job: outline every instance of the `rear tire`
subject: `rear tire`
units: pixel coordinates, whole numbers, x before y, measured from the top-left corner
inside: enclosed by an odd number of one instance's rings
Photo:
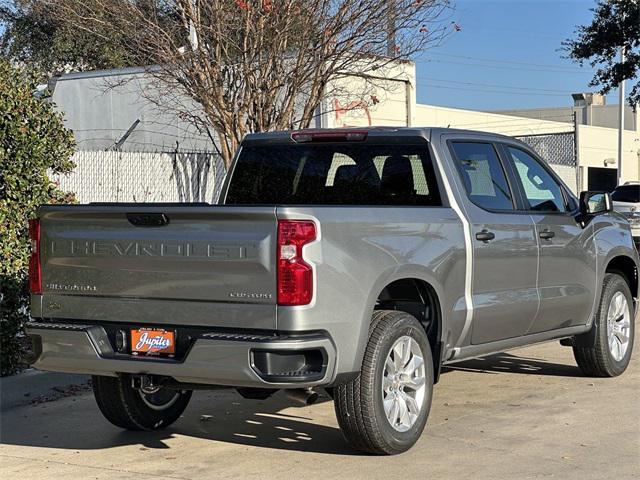
[[[635,321],[633,317],[632,296],[627,282],[618,274],[608,273],[604,279],[600,302],[594,320],[594,324],[591,331],[573,338],[573,348],[574,356],[580,369],[585,375],[595,377],[613,377],[622,374],[626,369],[630,361],[634,341]]]
[[[130,375],[123,375],[116,377],[92,376],[92,386],[95,398],[99,408],[106,419],[116,426],[129,430],[152,430],[161,429],[171,424],[177,420],[186,408],[192,395],[192,391],[169,390],[161,387],[157,392],[146,394],[139,390],[132,387]]]
[[[390,455],[404,452],[414,445],[424,430],[431,404],[434,373],[431,349],[424,328],[413,316],[403,312],[381,310],[374,313],[370,328],[370,334],[360,374],[354,380],[334,388],[335,411],[342,432],[349,444],[355,449],[369,453]]]

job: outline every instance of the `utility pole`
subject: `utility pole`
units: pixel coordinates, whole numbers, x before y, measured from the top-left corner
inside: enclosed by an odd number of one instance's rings
[[[193,14],[190,16],[192,17],[189,21],[189,39],[192,51],[196,51],[199,45],[197,33],[193,18],[197,13],[198,9],[197,0],[192,0],[192,10]]]
[[[387,33],[387,54],[389,57],[393,57],[397,55],[396,46],[396,9],[395,0],[388,0]]]
[[[576,172],[576,192],[579,192],[583,190],[582,185],[582,167],[580,166],[579,151],[579,137],[577,116],[577,112],[574,110],[572,114],[572,119],[574,134],[574,148],[573,153]]]
[[[624,120],[625,108],[624,109],[625,97],[625,83],[623,78],[619,84],[619,113],[618,146],[617,180],[617,185],[621,185],[622,181],[623,155]],[[625,50],[623,45],[620,49],[620,62],[623,66],[625,59]]]

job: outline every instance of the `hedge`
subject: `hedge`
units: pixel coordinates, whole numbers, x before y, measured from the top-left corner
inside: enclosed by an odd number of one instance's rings
[[[70,158],[74,150],[74,142],[72,132],[64,127],[62,115],[56,112],[52,103],[45,97],[36,93],[36,75],[26,69],[13,67],[7,60],[0,59],[0,374],[4,376],[14,373],[20,366],[22,326],[29,316],[28,301],[28,261],[30,253],[30,244],[28,236],[28,219],[35,217],[37,206],[46,203],[59,203],[73,201],[73,196],[60,191],[48,176],[48,172],[59,173],[70,172],[74,166]]]

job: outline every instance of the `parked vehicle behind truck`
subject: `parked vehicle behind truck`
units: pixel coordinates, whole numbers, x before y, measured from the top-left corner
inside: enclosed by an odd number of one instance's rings
[[[611,194],[614,211],[619,212],[628,219],[631,227],[632,236],[637,248],[640,252],[640,182],[636,181],[630,181],[617,187]]]
[[[435,128],[374,128],[284,132],[247,135],[226,179],[219,204],[99,204],[41,207],[30,228],[34,247],[31,263],[32,321],[26,328],[34,343],[33,365],[46,370],[92,374],[97,405],[112,424],[131,430],[158,429],[173,423],[187,406],[193,389],[233,386],[246,398],[264,398],[282,388],[308,399],[321,387],[332,395],[340,428],[353,448],[378,454],[396,454],[411,448],[425,428],[435,384],[444,365],[507,349],[555,339],[571,347],[584,375],[610,377],[623,373],[630,361],[634,338],[639,262],[627,220],[613,212],[608,193],[584,192],[578,199],[530,148],[511,138],[485,133]]]

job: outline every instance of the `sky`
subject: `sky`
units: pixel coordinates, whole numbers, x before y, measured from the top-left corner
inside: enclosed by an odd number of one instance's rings
[[[495,110],[517,108],[535,108],[573,105],[570,93],[596,90],[588,85],[594,70],[589,66],[582,67],[563,57],[564,53],[560,51],[562,40],[572,37],[576,26],[589,24],[593,16],[590,10],[595,4],[595,0],[457,0],[453,18],[462,29],[458,32],[453,31],[441,44],[422,53],[415,58],[417,71],[417,98],[419,103],[477,110]],[[607,103],[617,103],[617,90],[608,96]]]

